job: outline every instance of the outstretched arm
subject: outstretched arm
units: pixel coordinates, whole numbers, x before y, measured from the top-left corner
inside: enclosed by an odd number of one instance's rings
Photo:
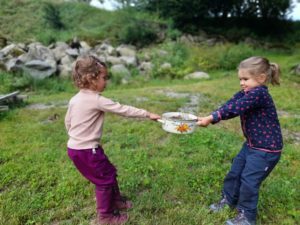
[[[246,94],[239,92],[235,94],[233,98],[228,101],[222,106],[217,110],[215,111],[210,115],[206,117],[199,117],[198,120],[197,125],[205,127],[209,125],[210,123],[214,124],[220,121],[221,120],[225,120],[233,118],[237,116],[243,115],[246,111],[259,107],[263,104],[264,104],[264,99],[266,95],[267,91],[262,88],[256,88]]]
[[[99,109],[105,112],[111,112],[122,116],[129,117],[133,117],[148,118],[152,120],[155,120],[160,119],[160,116],[156,114],[146,111],[146,110],[127,105],[124,105],[117,102],[112,101],[112,100],[102,96],[99,96],[98,99],[98,105]]]
[[[262,88],[256,88],[244,94],[241,98],[240,98],[225,104],[216,111],[212,113],[213,121],[213,123],[217,123],[221,120],[225,120],[233,118],[237,116],[241,116],[242,115],[247,111],[260,107],[264,104],[264,99],[266,96],[266,90]]]

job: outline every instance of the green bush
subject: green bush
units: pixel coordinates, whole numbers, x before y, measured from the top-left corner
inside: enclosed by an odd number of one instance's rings
[[[259,55],[259,51],[254,49],[246,44],[239,44],[235,45],[231,44],[221,44],[223,45],[208,46],[202,45],[204,46],[194,46],[191,48],[192,56],[188,64],[191,67],[197,70],[202,70],[207,71],[219,69],[230,70],[237,68],[238,64],[244,59],[251,56],[255,55]]]
[[[154,14],[149,14],[142,11],[138,11],[131,8],[126,8],[116,11],[115,13],[117,32],[116,34],[119,42],[134,44],[140,47],[146,46],[152,43],[157,41],[161,41],[165,35],[169,26],[167,21],[165,21],[158,17]]]
[[[191,67],[196,69],[197,70],[207,71],[210,70],[218,68],[219,66],[216,59],[216,55],[218,52],[220,50],[215,47],[200,46],[198,47],[194,46],[196,47],[191,48],[192,55],[191,58],[187,64]]]
[[[179,74],[177,74],[175,69],[173,68],[157,68],[157,69],[153,75],[154,78],[162,78],[173,79],[179,76],[177,75]]]
[[[218,63],[221,69],[230,70],[237,68],[238,65],[242,60],[252,56],[255,55],[255,52],[253,48],[247,45],[243,44],[238,44],[240,45],[231,45],[226,48],[224,52],[221,52],[221,53],[218,58]]]
[[[72,83],[67,79],[63,79],[56,77],[52,77],[41,80],[32,78],[30,75],[26,74],[19,73],[17,74],[13,74],[5,72],[0,72],[0,93],[5,93],[17,90],[36,91],[51,93],[62,92],[72,89]]]
[[[247,28],[239,27],[233,27],[229,29],[226,29],[224,32],[225,37],[229,40],[235,42],[237,42],[241,40],[245,39],[245,37],[254,37],[256,36],[252,33],[251,29]]]
[[[181,72],[184,71],[186,67],[186,62],[189,61],[190,55],[190,51],[186,45],[178,42],[167,42],[158,47],[160,48],[160,49],[167,52],[166,54],[162,54],[161,52],[156,50],[153,54],[152,57],[152,62],[154,63],[154,67],[152,75],[155,78],[168,78],[173,79],[182,78],[184,74],[184,73]],[[171,68],[161,68],[162,63],[169,63],[171,64]]]
[[[59,8],[59,6],[49,2],[45,2],[44,5],[43,9],[44,13],[43,17],[45,21],[46,24],[55,29],[63,29],[65,26],[62,21],[61,18]]]
[[[171,20],[167,22],[168,26],[167,32],[166,34],[167,38],[173,41],[176,41],[182,34],[182,32],[176,28],[175,27],[174,22]]]
[[[65,92],[65,91],[73,89],[73,85],[72,82],[71,83],[69,79],[64,79],[57,77],[50,77],[42,80],[36,79],[31,79],[32,82],[31,82],[29,87],[28,88],[33,91],[44,92],[50,93],[54,93]]]
[[[13,82],[13,78],[12,75],[9,74],[5,72],[0,71],[0,93],[3,94],[7,92],[11,91],[11,86]]]
[[[0,89],[0,93],[4,93],[13,91],[18,90],[23,90],[27,89],[31,87],[33,83],[33,78],[28,75],[19,73],[17,74],[13,74],[5,72],[1,72],[3,73],[0,73],[0,84],[1,82]]]
[[[124,43],[137,45],[138,47],[142,47],[149,44],[154,42],[157,38],[157,33],[155,27],[155,25],[148,21],[142,21],[135,19],[131,19],[129,23],[122,28],[119,35],[119,40]]]

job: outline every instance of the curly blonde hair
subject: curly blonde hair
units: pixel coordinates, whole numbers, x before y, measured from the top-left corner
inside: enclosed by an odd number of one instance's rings
[[[99,78],[100,75],[105,73],[107,72],[107,68],[106,64],[94,56],[86,56],[77,60],[73,69],[72,73],[72,77],[75,84],[78,88],[83,89],[90,89],[95,90],[96,88],[96,83]]]

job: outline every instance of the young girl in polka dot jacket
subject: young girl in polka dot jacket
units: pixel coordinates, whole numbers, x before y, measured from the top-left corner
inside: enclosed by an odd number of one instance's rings
[[[281,151],[283,146],[281,130],[274,103],[266,85],[270,83],[273,85],[279,85],[279,77],[280,71],[278,65],[274,63],[270,63],[267,58],[259,57],[251,57],[242,61],[238,68],[238,76],[240,81],[241,91],[237,92],[233,97],[217,110],[207,117],[199,117],[197,122],[199,126],[207,127],[210,123],[214,124],[222,120],[225,120],[240,116],[241,126],[246,140],[239,153],[234,159],[230,170],[224,180],[222,195],[222,199],[217,203],[211,205],[210,208],[213,212],[218,212],[227,205],[238,210],[238,216],[225,222],[229,225],[251,225],[256,223],[257,207],[260,186],[262,181],[268,176],[280,159]]]

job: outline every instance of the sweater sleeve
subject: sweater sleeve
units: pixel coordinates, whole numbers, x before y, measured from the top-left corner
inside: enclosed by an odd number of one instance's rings
[[[244,94],[242,97],[238,98],[239,95],[235,95],[237,96],[235,99],[234,97],[229,101],[222,106],[217,110],[212,113],[213,119],[213,123],[217,123],[221,120],[225,120],[233,118],[242,115],[247,111],[255,108],[261,106],[264,99],[264,93],[261,89],[257,88],[259,89],[254,89]]]
[[[102,96],[99,96],[98,99],[98,106],[101,111],[114,113],[122,116],[129,117],[137,117],[144,118],[148,117],[149,113],[146,110],[137,108],[132,106],[124,105],[120,104],[120,103],[112,101],[112,100]]]

